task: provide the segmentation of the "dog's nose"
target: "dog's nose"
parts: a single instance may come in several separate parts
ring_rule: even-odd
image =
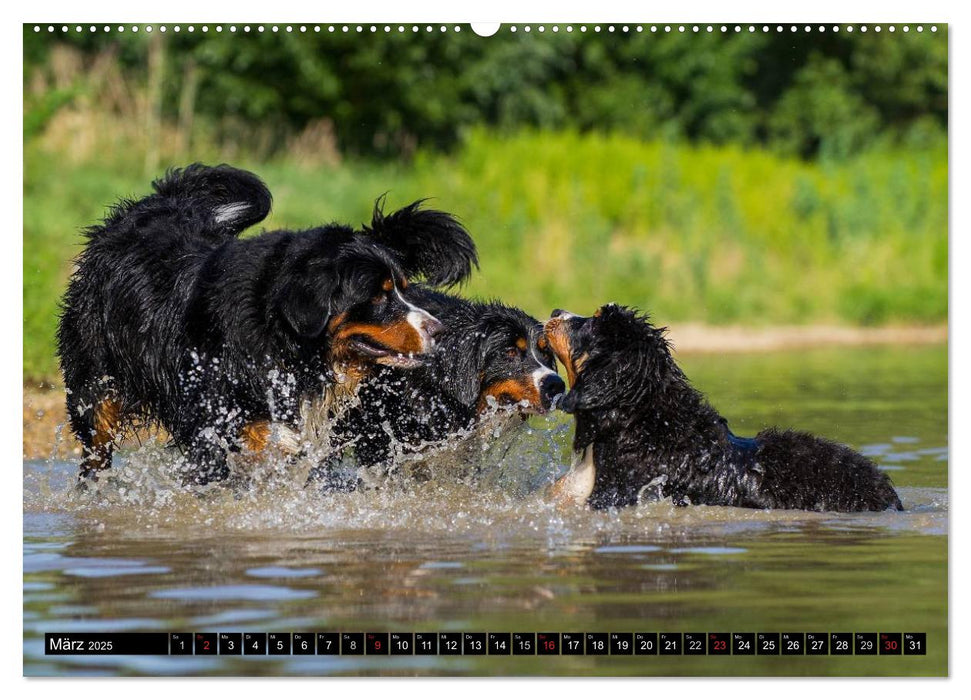
[[[427,319],[425,319],[422,325],[422,329],[427,335],[433,339],[440,335],[445,328],[444,324],[437,319],[429,315]]]
[[[541,398],[545,409],[549,409],[556,397],[566,392],[566,387],[564,382],[558,375],[550,374],[543,378],[540,387]]]
[[[576,317],[576,314],[570,312],[562,309],[557,308],[552,311],[551,315],[551,319],[555,319],[566,320],[571,319]]]

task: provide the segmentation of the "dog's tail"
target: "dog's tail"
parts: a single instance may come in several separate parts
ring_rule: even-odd
[[[226,165],[210,166],[193,164],[183,168],[169,170],[165,176],[154,181],[152,185],[158,197],[168,200],[176,205],[184,213],[201,217],[201,231],[208,235],[235,237],[247,228],[263,220],[269,212],[272,204],[272,197],[266,185],[253,173]]]
[[[467,279],[473,266],[478,267],[476,246],[470,235],[454,216],[445,212],[420,208],[424,200],[417,201],[388,215],[383,214],[384,196],[376,201],[371,224],[364,229],[379,242],[394,251],[407,275],[422,277],[427,284],[433,287],[452,286]]]
[[[237,236],[244,230],[264,219],[271,209],[272,196],[263,182],[252,173],[225,165],[211,166],[193,164],[183,168],[171,170],[151,184],[156,193],[138,200],[123,200],[111,208],[103,223],[87,228],[86,235],[94,240],[110,232],[125,234],[144,227],[149,222],[159,222],[168,219],[178,221],[180,230],[217,241]]]

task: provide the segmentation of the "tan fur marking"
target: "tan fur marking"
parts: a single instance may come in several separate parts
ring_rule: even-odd
[[[486,388],[481,394],[478,405],[479,413],[489,408],[487,397],[491,396],[495,398],[499,404],[517,404],[525,400],[532,407],[538,408],[542,406],[542,400],[536,386],[531,377],[517,379],[506,379],[495,383]]]
[[[393,352],[403,354],[412,353],[419,354],[423,352],[424,347],[421,335],[407,320],[402,319],[387,326],[381,326],[376,324],[350,323],[340,325],[334,334],[334,347],[343,349],[353,336],[362,336]]]
[[[121,409],[118,402],[109,398],[101,401],[95,409],[94,414],[94,428],[93,443],[94,447],[99,448],[114,442],[121,423]]]
[[[585,353],[575,360],[574,365],[574,370],[577,377],[583,370],[585,363],[589,357],[589,353]]]
[[[368,365],[357,362],[345,363],[336,363],[332,365],[332,370],[335,376],[343,377],[343,381],[337,383],[333,390],[339,394],[354,393],[357,391],[357,385],[364,377],[368,375]]]
[[[240,438],[245,448],[251,452],[260,452],[264,450],[268,444],[271,432],[269,421],[256,421],[248,424],[242,428]]]
[[[560,318],[552,318],[545,324],[544,331],[551,348],[556,356],[563,364],[571,388],[575,383],[579,369],[574,366],[569,336]]]
[[[84,458],[81,463],[81,476],[92,476],[92,472],[109,468],[111,464],[112,447],[119,436],[118,434],[123,418],[120,404],[115,399],[105,398],[94,408],[93,417],[93,432],[91,449],[87,450]]]
[[[333,334],[338,327],[343,324],[346,319],[346,312],[339,314],[329,321],[328,326],[328,331]]]

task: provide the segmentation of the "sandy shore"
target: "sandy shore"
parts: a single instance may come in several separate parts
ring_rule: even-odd
[[[806,326],[776,326],[761,328],[734,326],[714,327],[701,324],[678,324],[669,330],[669,336],[677,353],[725,353],[760,352],[823,346],[853,346],[891,344],[924,344],[945,343],[949,337],[947,325],[929,326],[889,326],[872,328],[818,325]]]
[[[948,326],[893,326],[874,328],[831,326],[779,326],[762,328],[740,327],[714,327],[691,323],[679,324],[670,330],[669,335],[677,354],[761,352],[823,346],[851,346],[893,344],[930,344],[947,342]],[[74,458],[80,454],[80,449],[66,425],[59,433],[59,427],[66,423],[63,387],[25,385],[23,399],[23,455],[25,459]]]

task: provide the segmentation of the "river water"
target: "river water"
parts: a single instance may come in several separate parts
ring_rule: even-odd
[[[556,509],[543,498],[542,487],[565,469],[572,426],[565,415],[536,419],[494,441],[502,448],[483,451],[493,468],[477,480],[441,478],[346,494],[318,494],[284,469],[269,464],[246,488],[217,487],[193,494],[174,486],[166,476],[167,449],[151,444],[131,449],[96,493],[76,494],[72,487],[77,464],[52,459],[24,462],[24,672],[28,675],[337,675],[941,675],[947,673],[947,348],[926,346],[835,349],[744,355],[683,357],[682,367],[742,436],[773,424],[809,430],[860,448],[892,476],[907,510],[902,513],[830,514],[703,507],[677,508],[664,501],[615,513]],[[290,656],[52,657],[43,654],[43,633],[52,632],[283,632],[349,631],[358,632],[926,632],[927,656]]]

